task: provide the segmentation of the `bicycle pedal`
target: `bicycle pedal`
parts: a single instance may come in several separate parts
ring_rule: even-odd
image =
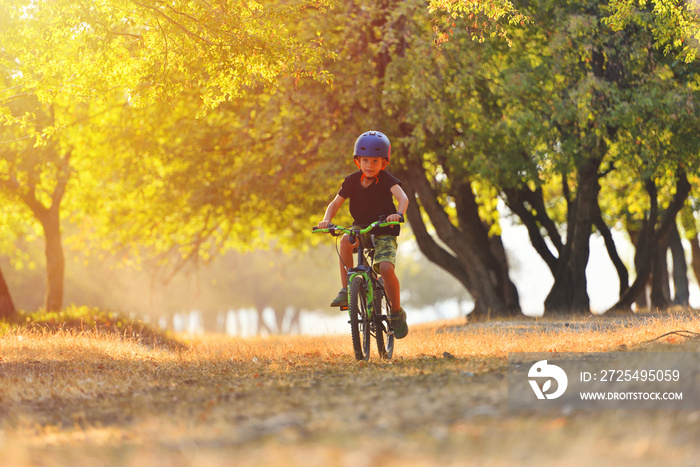
[[[342,311],[346,311],[350,308],[347,306],[341,306],[340,309]]]

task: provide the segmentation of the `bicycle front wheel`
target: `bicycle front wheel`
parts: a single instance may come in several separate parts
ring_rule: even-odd
[[[390,306],[383,287],[383,281],[380,277],[378,280],[380,286],[375,287],[374,298],[374,318],[373,322],[379,355],[382,358],[391,359],[393,355],[395,336],[389,332],[389,325],[387,319],[391,310]]]
[[[358,275],[353,278],[350,284],[349,297],[349,305],[351,332],[354,352],[356,360],[368,360],[370,351],[369,340],[370,342],[370,324],[367,315],[367,307],[366,284],[365,278]]]

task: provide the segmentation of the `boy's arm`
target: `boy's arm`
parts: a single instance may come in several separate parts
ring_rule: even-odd
[[[398,203],[397,213],[391,215],[387,217],[387,221],[392,222],[397,222],[400,220],[400,216],[404,216],[409,203],[409,199],[399,184],[392,185],[391,192]]]
[[[339,195],[336,195],[332,202],[328,205],[326,210],[324,216],[323,220],[318,224],[318,229],[324,229],[329,227],[333,218],[338,211],[341,206],[344,202],[346,198]]]

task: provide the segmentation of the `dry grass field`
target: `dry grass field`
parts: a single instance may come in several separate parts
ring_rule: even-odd
[[[689,311],[648,316],[589,317],[583,320],[529,320],[464,324],[464,320],[413,327],[408,337],[398,342],[393,361],[355,362],[349,337],[273,337],[246,339],[212,336],[187,340],[187,349],[174,350],[140,344],[120,336],[87,330],[9,330],[0,337],[0,465],[235,466],[282,465],[303,466],[560,465],[696,465],[700,454],[700,411],[659,411],[637,410],[545,412],[509,411],[507,405],[507,352],[579,352],[653,349],[699,351],[700,341],[691,333],[700,333],[700,316]]]

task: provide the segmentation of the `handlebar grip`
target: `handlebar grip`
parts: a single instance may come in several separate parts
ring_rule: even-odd
[[[327,231],[330,233],[334,233],[335,229],[337,226],[334,224],[329,224],[329,226],[328,227],[324,229],[320,228],[317,226],[313,226],[312,229],[312,233],[318,231]]]
[[[389,216],[379,216],[378,221],[378,222],[382,223],[386,222],[386,218]],[[405,219],[403,214],[401,214],[398,222],[403,223],[405,222]]]

